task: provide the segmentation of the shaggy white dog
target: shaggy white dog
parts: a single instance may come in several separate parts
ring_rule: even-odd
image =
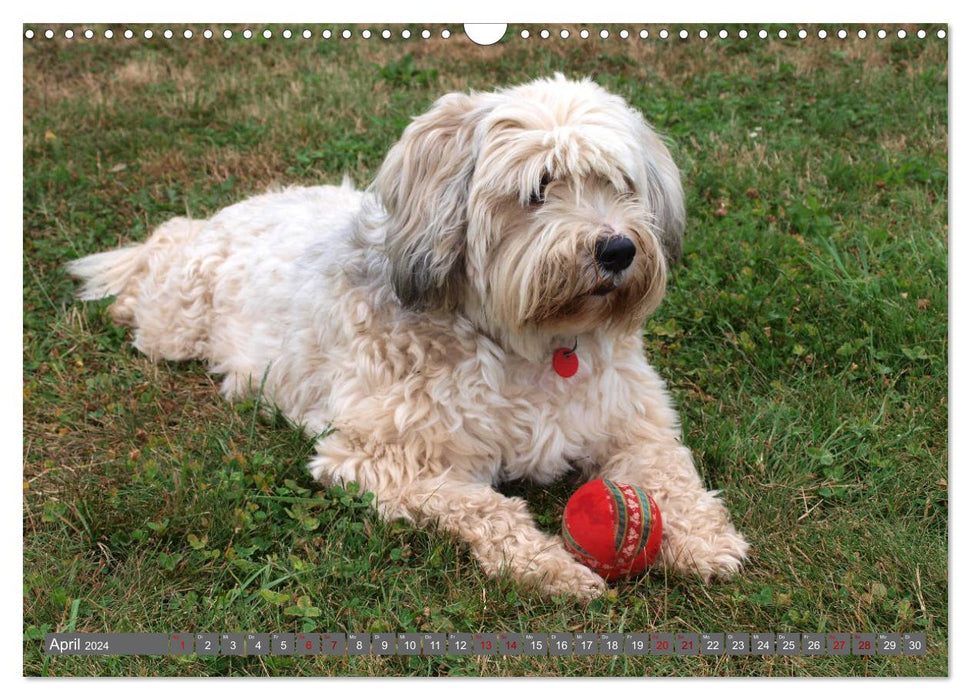
[[[638,113],[591,81],[573,82],[558,76],[494,93],[448,94],[407,128],[366,193],[345,186],[294,188],[245,200],[205,220],[176,218],[160,226],[146,243],[74,261],[69,270],[87,281],[80,295],[86,299],[116,296],[111,315],[135,328],[135,346],[153,358],[206,360],[229,398],[257,390],[318,440],[309,470],[323,484],[355,482],[374,494],[381,515],[444,529],[465,541],[487,574],[505,574],[547,592],[590,598],[604,591],[604,580],[567,553],[559,537],[538,530],[522,500],[501,495],[492,485],[524,477],[546,484],[576,466],[602,477],[638,485],[655,498],[664,517],[663,564],[707,578],[737,571],[748,550],[716,495],[706,490],[679,435],[679,423],[663,382],[643,357],[641,327],[664,293],[667,264],[679,257],[685,209],[679,175],[667,149]]]

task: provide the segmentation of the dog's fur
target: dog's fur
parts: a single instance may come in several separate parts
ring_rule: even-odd
[[[465,541],[487,574],[504,573],[550,593],[592,598],[604,590],[604,580],[570,556],[558,537],[539,531],[521,499],[505,497],[492,488],[498,481],[525,477],[546,484],[576,466],[606,478],[639,485],[655,498],[665,519],[661,561],[668,567],[708,577],[736,572],[748,551],[717,495],[706,490],[679,435],[679,423],[663,382],[644,359],[640,328],[663,295],[668,264],[679,259],[685,212],[679,174],[665,146],[637,112],[590,81],[574,82],[558,77],[492,93],[448,94],[412,122],[386,159],[370,191],[358,193],[351,186],[296,188],[251,198],[202,221],[178,217],[160,226],[146,243],[74,261],[69,270],[86,281],[81,298],[117,297],[110,311],[117,321],[135,327],[135,346],[153,358],[205,360],[223,378],[222,391],[231,399],[257,390],[318,440],[309,470],[322,484],[356,482],[375,495],[380,514],[442,528]],[[629,267],[614,273],[599,265],[597,242],[623,234],[637,250]],[[580,369],[569,379],[551,368],[553,352],[576,343]]]

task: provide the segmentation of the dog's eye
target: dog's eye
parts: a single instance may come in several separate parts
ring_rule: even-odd
[[[531,192],[530,200],[530,204],[536,205],[545,201],[546,194],[546,190],[551,180],[551,176],[547,173],[541,179],[539,190]]]

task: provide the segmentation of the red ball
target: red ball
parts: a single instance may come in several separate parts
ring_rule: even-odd
[[[659,509],[653,499],[637,486],[598,479],[581,486],[567,502],[563,518],[563,538],[566,547],[574,557],[609,581],[641,573],[655,561],[660,550],[662,525]]]

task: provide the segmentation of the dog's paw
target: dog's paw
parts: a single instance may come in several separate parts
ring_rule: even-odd
[[[588,601],[603,595],[607,588],[605,581],[591,569],[577,561],[560,545],[544,552],[531,561],[530,569],[525,582],[548,595],[565,595],[584,601]]]
[[[569,569],[561,568],[551,575],[545,576],[540,584],[545,591],[551,595],[567,595],[585,602],[599,597],[605,593],[607,588],[605,581],[589,568],[577,562],[573,562]]]
[[[704,534],[689,534],[671,539],[662,550],[662,556],[668,566],[682,572],[699,576],[706,582],[716,578],[721,579],[730,578],[739,572],[748,556],[750,545],[730,525],[728,527],[720,532]]]

